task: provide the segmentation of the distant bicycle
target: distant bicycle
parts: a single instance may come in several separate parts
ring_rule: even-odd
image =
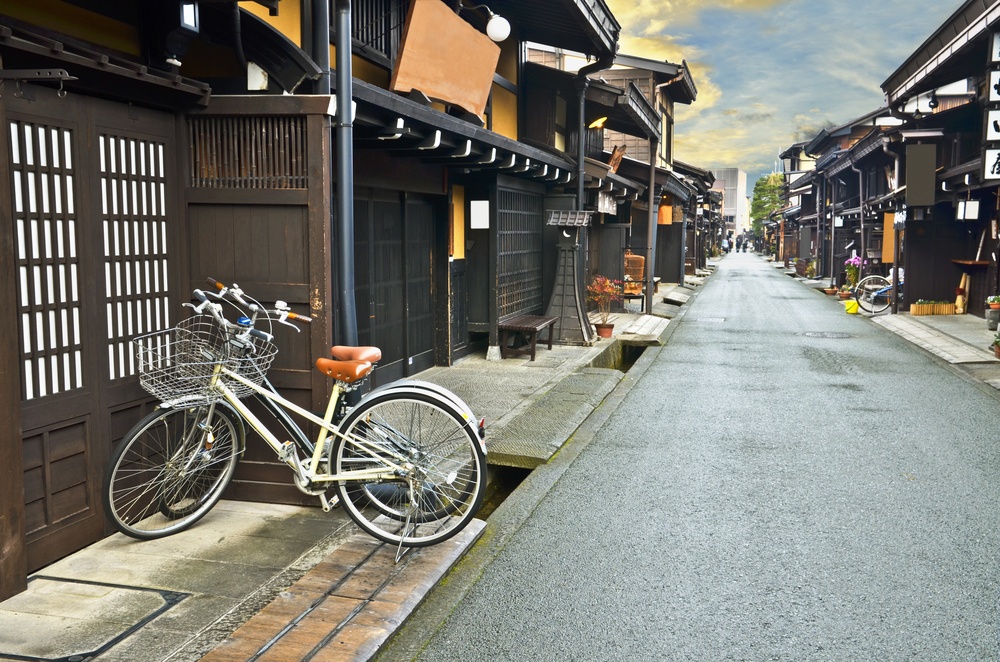
[[[858,282],[853,293],[860,308],[869,314],[877,314],[886,310],[892,302],[892,283],[888,278],[878,275],[869,275]],[[904,282],[900,280],[897,287],[897,297],[902,297]]]

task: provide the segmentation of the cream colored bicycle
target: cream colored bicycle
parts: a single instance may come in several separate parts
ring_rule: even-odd
[[[195,291],[194,315],[168,330],[134,338],[140,385],[161,401],[157,409],[134,426],[115,449],[106,472],[102,495],[106,514],[120,532],[139,539],[159,538],[185,530],[207,514],[222,496],[244,451],[247,425],[290,467],[296,488],[317,498],[327,512],[339,502],[356,525],[378,539],[404,547],[426,546],[446,540],[467,526],[482,503],[486,482],[484,426],[458,396],[432,383],[402,380],[374,390],[348,408],[344,394],[357,388],[382,355],[375,347],[332,347],[331,358],[317,358],[316,367],[334,380],[326,412],[319,416],[282,397],[265,377],[276,353],[271,325],[307,323],[310,319],[293,313],[280,300],[270,310],[235,286],[225,286],[210,279],[217,292]],[[277,434],[248,407],[246,400],[255,400],[279,422],[281,431]],[[311,441],[289,414],[293,412],[318,428],[317,438]]]

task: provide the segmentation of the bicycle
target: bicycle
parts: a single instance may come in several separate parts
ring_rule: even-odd
[[[349,407],[345,394],[357,389],[381,357],[379,348],[333,346],[330,358],[317,358],[315,367],[335,380],[324,416],[310,412],[281,396],[265,376],[277,351],[272,333],[275,322],[295,328],[311,319],[294,313],[280,300],[269,310],[235,285],[227,286],[210,279],[218,292],[195,291],[194,315],[169,329],[134,338],[140,385],[161,403],[127,433],[111,456],[101,493],[105,512],[118,531],[137,539],[159,538],[183,531],[205,516],[220,499],[246,446],[246,425],[256,432],[291,470],[296,488],[319,499],[325,512],[340,504],[360,528],[378,539],[402,547],[421,547],[441,542],[457,534],[472,520],[482,503],[486,484],[485,421],[477,422],[467,404],[445,388],[422,381],[404,380],[376,388]],[[288,440],[282,442],[242,401],[251,397],[275,417]],[[291,411],[319,428],[314,442],[289,415]],[[222,303],[234,307],[238,321],[227,320]]]
[[[892,283],[888,278],[878,275],[869,275],[859,281],[854,290],[854,295],[860,308],[866,312],[873,314],[881,313],[888,308],[892,300]],[[897,284],[896,296],[900,298],[903,294],[903,283],[901,279]]]

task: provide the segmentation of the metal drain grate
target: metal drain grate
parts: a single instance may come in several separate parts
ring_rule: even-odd
[[[36,662],[81,662],[94,659],[191,595],[186,593],[92,581],[37,575],[29,578],[28,590],[6,601],[4,605],[14,611],[5,614],[5,622],[16,624],[22,616],[30,618],[21,632],[29,631],[40,623],[47,624],[52,629],[45,638],[23,638],[18,641],[6,641],[0,645],[0,658]],[[31,602],[31,609],[17,609],[18,601]]]

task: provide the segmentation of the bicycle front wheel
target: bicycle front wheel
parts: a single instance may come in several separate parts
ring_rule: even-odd
[[[338,494],[347,513],[363,530],[383,541],[410,547],[421,547],[441,542],[455,535],[471,521],[482,503],[486,482],[485,456],[472,422],[446,400],[429,393],[412,392],[402,393],[390,390],[359,404],[344,420],[331,454],[332,474],[343,474],[355,471],[377,470],[394,475],[380,478],[346,478],[337,484]]]
[[[136,539],[151,539],[163,537],[182,531],[201,519],[218,501],[233,475],[243,443],[243,428],[236,414],[226,407],[217,404],[213,407],[206,406],[186,409],[164,409],[153,412],[133,427],[115,450],[105,476],[102,494],[105,512],[118,531]]]
[[[887,309],[891,302],[891,282],[883,276],[872,275],[860,280],[855,289],[855,297],[861,309],[869,313],[876,314]]]

